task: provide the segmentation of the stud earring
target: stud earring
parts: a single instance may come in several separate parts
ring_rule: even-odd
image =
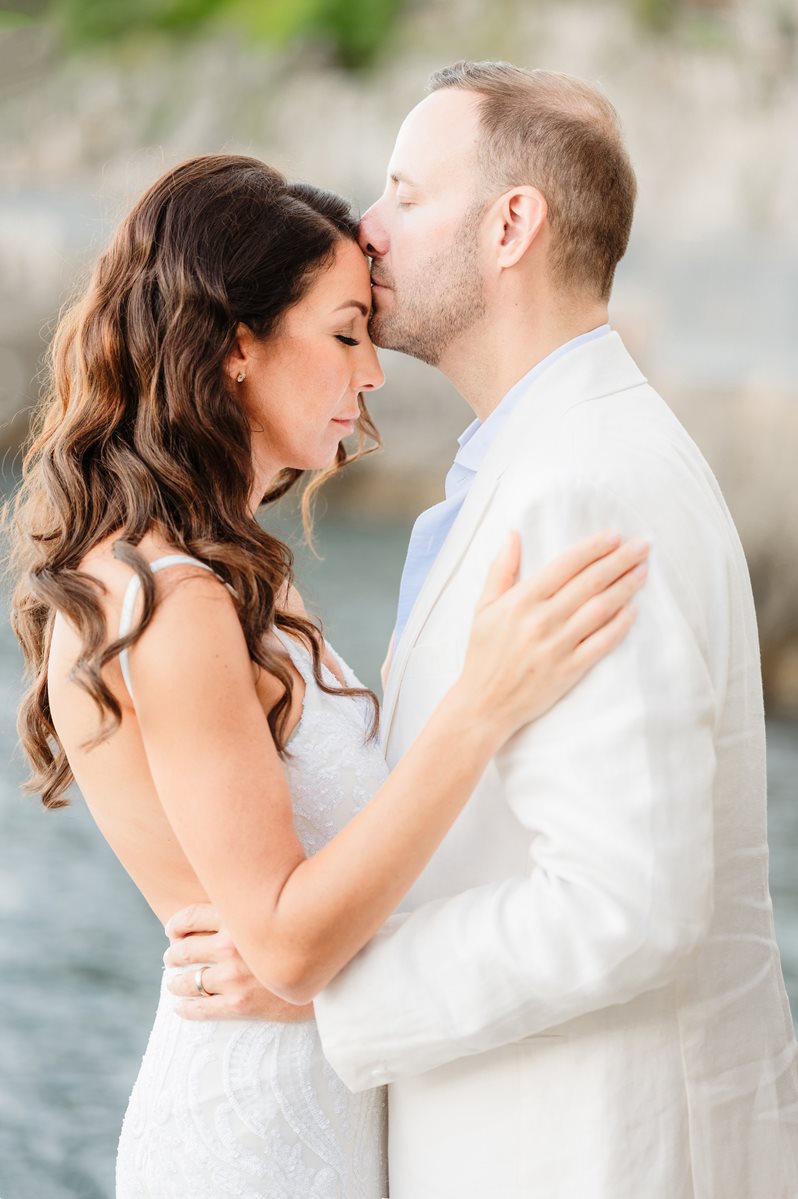
[[[242,372],[240,372],[237,377],[237,381],[240,385],[245,379],[245,374]]]

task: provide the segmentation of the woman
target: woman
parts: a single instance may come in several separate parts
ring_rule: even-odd
[[[294,589],[289,549],[254,520],[257,507],[283,494],[306,471],[321,471],[317,483],[350,461],[340,439],[352,432],[376,436],[360,394],[382,385],[382,374],[367,332],[371,282],[349,209],[338,197],[293,184],[256,159],[220,156],[195,159],[167,173],[139,200],[97,266],[86,294],[62,323],[54,344],[52,392],[30,451],[17,507],[19,584],[13,614],[33,680],[20,714],[22,739],[46,806],[58,807],[73,776],[103,834],[161,922],[192,901],[213,900],[253,971],[275,994],[275,1022],[191,1025],[177,1019],[165,990],[120,1141],[117,1182],[121,1199],[235,1195],[375,1199],[385,1193],[381,1092],[351,1095],[323,1059],[309,1002],[379,928],[428,861],[499,745],[552,704],[624,636],[634,615],[628,601],[642,582],[641,556],[608,535],[579,546],[532,581],[513,587],[519,549],[512,537],[486,581],[462,675],[390,777],[374,739],[378,706],[309,620]]]

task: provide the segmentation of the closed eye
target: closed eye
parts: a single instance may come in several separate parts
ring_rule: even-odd
[[[357,346],[361,343],[359,341],[353,338],[342,335],[335,335],[339,341],[349,346]]]

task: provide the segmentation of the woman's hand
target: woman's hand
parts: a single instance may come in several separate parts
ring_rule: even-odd
[[[514,532],[492,565],[476,610],[462,675],[457,685],[476,705],[475,719],[491,723],[502,741],[550,708],[625,637],[635,619],[636,609],[630,601],[646,580],[649,543],[640,540],[623,542],[618,534],[604,532],[579,543],[524,582],[516,582],[520,561],[520,537]]]
[[[168,978],[167,987],[180,1000],[175,1009],[177,1014],[188,1020],[249,1019],[285,1023],[295,1023],[313,1019],[313,1004],[293,1005],[273,994],[254,977],[224,927],[218,910],[210,904],[199,903],[181,910],[170,919],[165,930],[171,943],[163,957],[166,968],[179,968]],[[197,969],[202,969],[201,983],[208,996],[199,995],[196,984]]]
[[[515,731],[547,710],[626,634],[633,618],[628,602],[644,582],[645,543],[621,545],[619,536],[605,535],[580,544],[530,579],[516,584],[521,548],[515,535],[492,567],[476,612],[462,674],[438,704],[412,744],[374,796],[324,847],[307,859],[289,838],[290,806],[285,795],[273,796],[286,782],[269,759],[259,767],[251,743],[258,736],[254,724],[245,739],[240,728],[245,664],[240,645],[238,671],[230,677],[225,707],[191,713],[192,687],[208,702],[208,665],[197,673],[194,622],[191,642],[185,641],[179,678],[193,729],[201,725],[236,768],[214,780],[192,760],[182,760],[174,773],[181,803],[175,803],[183,834],[205,866],[203,882],[218,904],[244,959],[219,929],[206,930],[199,915],[167,957],[168,964],[192,967],[169,984],[186,998],[182,1015],[284,1020],[309,1017],[309,1003],[376,932],[416,880],[462,810],[492,755]],[[211,998],[197,998],[195,972],[208,962],[202,981]],[[172,671],[151,690],[156,701],[174,680]],[[249,753],[250,767],[245,787],[240,781],[241,762]],[[216,644],[225,631],[215,632],[206,619],[206,634]],[[282,843],[275,836],[275,811],[284,825]],[[217,671],[218,652],[207,655]],[[237,652],[232,642],[225,651],[231,659]],[[157,673],[158,658],[150,658],[150,669]],[[243,963],[250,962],[261,987]],[[170,635],[180,638],[181,624]],[[160,750],[167,757],[171,741]]]

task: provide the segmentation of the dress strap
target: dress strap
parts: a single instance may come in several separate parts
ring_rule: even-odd
[[[285,648],[302,678],[315,692],[316,686],[311,653],[305,644],[275,625],[271,630]],[[344,681],[344,686],[360,686],[356,679],[353,683],[353,673],[324,638],[324,645],[327,651],[332,653],[341,670],[341,677]],[[323,661],[321,667],[322,677],[326,676],[326,681],[335,688],[341,688],[342,682]]]
[[[136,600],[141,587],[141,581],[139,575],[134,575],[130,580],[124,596],[121,611],[118,635],[120,638],[128,634],[132,626]],[[208,564],[188,555],[180,554],[169,554],[149,563],[149,568],[153,573],[179,563],[188,563],[215,573]],[[129,663],[129,651],[127,647],[120,652],[119,658],[122,674],[129,696],[133,699],[133,694]]]
[[[271,631],[284,647],[298,672],[308,687],[314,682],[311,655],[303,643],[273,624]]]

